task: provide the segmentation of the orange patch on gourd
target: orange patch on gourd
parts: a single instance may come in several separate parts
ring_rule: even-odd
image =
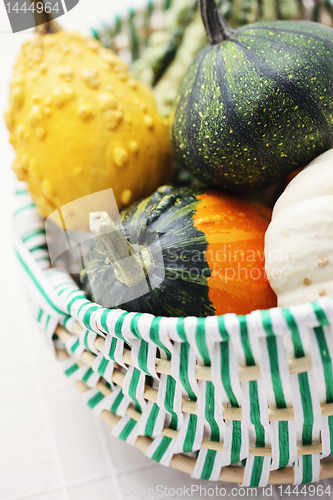
[[[209,297],[215,309],[217,314],[231,313],[246,314],[256,309],[265,309],[277,306],[276,296],[271,288],[265,274],[264,259],[264,236],[272,215],[270,210],[257,204],[253,204],[226,194],[209,192],[198,196],[199,203],[194,216],[194,226],[205,234],[208,242],[208,246],[205,257],[211,270],[211,276],[207,279],[209,290]]]

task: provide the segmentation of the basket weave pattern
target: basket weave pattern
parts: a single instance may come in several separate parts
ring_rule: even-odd
[[[253,486],[262,486],[268,483],[304,483],[330,477],[333,471],[331,462],[321,463],[321,459],[333,453],[333,300],[324,298],[315,303],[283,309],[277,308],[266,311],[255,311],[245,316],[230,314],[205,318],[167,318],[144,314],[105,309],[89,301],[70,276],[51,269],[47,251],[44,224],[24,187],[17,188],[18,208],[15,213],[16,250],[34,312],[49,342],[62,362],[66,375],[74,381],[89,406],[110,424],[113,435],[139,447],[148,456],[162,464],[188,472],[195,478],[232,481]]]

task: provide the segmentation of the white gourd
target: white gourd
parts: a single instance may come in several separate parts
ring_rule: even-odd
[[[272,216],[272,220],[266,232],[265,241],[265,265],[267,276],[272,288],[278,297],[278,306],[283,307],[308,302],[313,302],[324,296],[333,296],[333,148],[315,159],[289,183],[275,205]]]

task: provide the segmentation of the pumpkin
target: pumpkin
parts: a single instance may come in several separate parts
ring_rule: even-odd
[[[166,316],[205,316],[230,312],[245,314],[257,308],[268,308],[276,305],[276,298],[269,285],[264,272],[264,234],[270,219],[270,210],[226,194],[199,189],[164,186],[156,191],[152,196],[133,205],[122,213],[124,256],[139,254],[144,264],[140,274],[134,266],[128,273],[130,259],[125,260],[122,268],[117,267],[121,259],[118,251],[122,244],[115,243],[115,232],[105,226],[100,229],[94,228],[94,234],[100,235],[93,240],[87,258],[86,268],[81,275],[82,282],[86,284],[94,301],[106,308],[120,306],[128,311],[146,312]],[[135,250],[126,254],[126,246],[129,242]],[[118,256],[108,251],[113,245]]]
[[[12,77],[6,121],[10,132],[10,140],[16,152],[13,168],[19,179],[27,182],[29,190],[42,216],[47,217],[59,207],[90,194],[112,188],[119,208],[124,208],[134,201],[150,194],[160,185],[168,181],[171,175],[171,150],[168,135],[168,123],[158,113],[151,90],[134,80],[125,64],[111,51],[102,47],[99,42],[74,32],[59,31],[53,34],[37,34],[23,45]]]
[[[182,163],[196,176],[209,185],[237,192],[261,189],[278,181],[288,173],[304,166],[333,145],[333,30],[326,26],[308,21],[273,21],[256,23],[232,30],[218,11],[215,0],[200,0],[201,12],[210,45],[199,53],[191,66],[182,83],[172,116],[171,137],[177,160]]]
[[[267,277],[278,298],[278,305],[283,307],[306,302],[313,302],[326,295],[333,296],[333,184],[332,176],[333,160],[333,150],[330,149],[312,162],[291,181],[276,203],[273,211],[272,220],[267,230],[265,240],[265,256]]]

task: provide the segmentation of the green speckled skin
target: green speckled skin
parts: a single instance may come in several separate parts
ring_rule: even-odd
[[[162,251],[165,271],[165,279],[161,282],[156,278],[159,274],[159,270],[155,266],[149,275],[150,284],[159,283],[146,294],[128,302],[124,302],[121,298],[128,297],[128,287],[116,279],[112,265],[105,265],[106,256],[97,239],[93,240],[88,256],[88,265],[81,275],[81,279],[87,286],[94,301],[103,306],[109,308],[116,298],[118,306],[128,311],[144,312],[167,316],[183,316],[192,315],[205,317],[216,312],[208,296],[208,290],[207,278],[212,274],[205,258],[205,254],[208,244],[204,233],[195,228],[193,224],[193,216],[199,201],[196,196],[202,194],[203,190],[186,188],[172,188],[168,186],[164,186],[147,199],[134,204],[121,214],[125,236],[131,243],[147,246],[152,244],[151,248],[154,262],[154,241],[157,233]],[[201,272],[199,278],[189,272],[193,266]],[[195,257],[195,263],[189,259],[188,255]],[[137,288],[143,288],[140,283]],[[182,255],[183,250],[188,253]],[[196,259],[200,254],[200,260]]]
[[[314,158],[333,146],[333,30],[322,24],[304,21],[272,21],[253,24],[240,28],[227,40],[218,45],[207,46],[196,58],[184,79],[176,102],[171,130],[171,137],[177,160],[187,167],[193,174],[209,185],[237,192],[242,192],[264,188],[276,182],[286,174],[309,163]]]

